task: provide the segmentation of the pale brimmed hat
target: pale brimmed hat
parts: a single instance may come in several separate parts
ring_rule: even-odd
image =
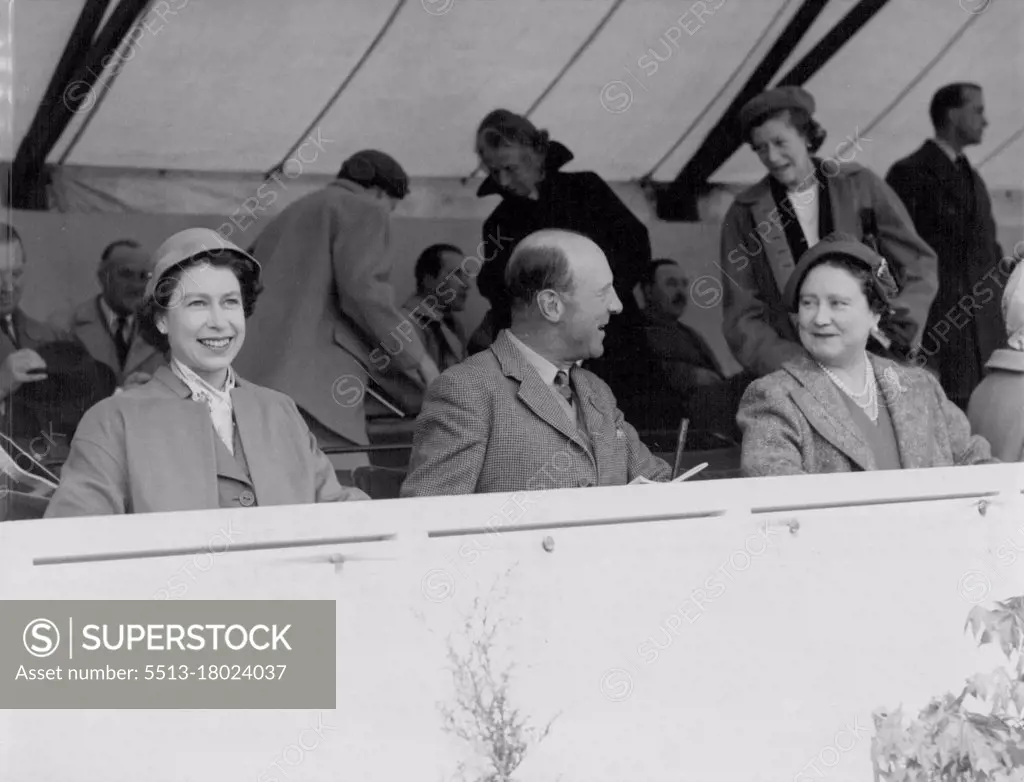
[[[249,263],[254,276],[258,279],[261,272],[261,267],[254,257],[223,237],[213,229],[199,227],[183,230],[173,235],[163,242],[153,255],[152,275],[147,283],[143,299],[148,300],[155,296],[161,279],[174,267],[186,261],[202,256],[219,257],[225,253],[229,253]]]

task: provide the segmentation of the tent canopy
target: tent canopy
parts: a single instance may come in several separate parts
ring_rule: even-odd
[[[285,159],[326,107],[300,154],[305,172],[330,176],[355,149],[372,146],[391,152],[418,178],[458,178],[474,173],[473,131],[486,112],[500,106],[523,112],[537,103],[531,118],[576,153],[571,168],[593,169],[610,181],[675,179],[802,3],[795,0],[626,0],[294,0],[284,3],[244,0],[157,0],[124,47],[125,61],[116,77],[111,63],[46,161],[78,166],[250,173],[269,171]],[[860,142],[842,152],[881,173],[932,133],[926,109],[936,87],[952,81],[973,81],[984,86],[989,127],[982,145],[967,151],[992,189],[1019,189],[1024,179],[1021,34],[1024,29],[1024,3],[1014,0],[892,0],[806,83],[818,101],[817,117],[829,132],[823,155],[852,137]],[[13,15],[14,61],[14,151],[25,135],[85,0],[33,0],[16,4]],[[852,0],[831,0],[779,72],[784,74],[857,4]],[[755,156],[744,146],[712,176],[718,182],[749,182],[764,174]],[[331,99],[372,46],[372,51],[332,105]]]

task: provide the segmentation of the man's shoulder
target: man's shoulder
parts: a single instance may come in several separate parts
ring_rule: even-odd
[[[921,168],[926,161],[928,156],[928,143],[926,142],[909,154],[894,161],[889,168],[887,176],[891,175],[895,172],[897,174],[912,174]]]

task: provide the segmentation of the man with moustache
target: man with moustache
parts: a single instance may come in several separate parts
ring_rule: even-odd
[[[415,497],[627,484],[636,479],[667,481],[672,471],[664,461],[652,455],[619,410],[613,393],[601,379],[578,365],[584,360],[602,356],[604,331],[611,317],[622,311],[607,258],[596,243],[582,235],[564,230],[541,230],[522,239],[511,256],[503,278],[511,306],[511,324],[485,349],[446,371],[429,388],[417,423],[409,473],[402,487],[401,497]]]
[[[167,361],[161,352],[142,338],[137,327],[137,311],[152,270],[150,255],[133,239],[120,239],[107,246],[102,253],[98,273],[101,293],[78,305],[70,312],[57,315],[52,322],[78,340],[95,360],[111,368],[122,387],[147,383],[155,369]]]
[[[678,425],[680,416],[691,420],[691,430],[707,430],[737,440],[740,435],[734,419],[741,395],[753,376],[744,373],[727,379],[713,352],[701,336],[693,329],[681,322],[689,299],[689,283],[679,265],[671,259],[661,258],[653,260],[640,280],[645,304],[643,314],[648,344],[660,363],[658,368],[665,379],[669,398],[661,406],[665,428]]]
[[[885,179],[905,205],[919,234],[938,254],[939,291],[931,307],[921,343],[922,356],[939,377],[948,398],[965,411],[972,391],[981,380],[984,364],[1004,340],[1005,332],[1000,307],[1001,297],[984,280],[998,265],[1003,253],[997,241],[991,202],[985,183],[963,154],[964,147],[980,144],[986,124],[983,89],[974,83],[953,83],[940,88],[931,99],[930,116],[936,134],[911,155],[894,163]]]

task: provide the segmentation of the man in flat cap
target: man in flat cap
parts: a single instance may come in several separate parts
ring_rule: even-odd
[[[399,201],[409,193],[408,176],[391,156],[376,150],[362,150],[345,161],[334,183],[289,205],[258,237],[251,252],[262,263],[264,291],[257,311],[247,324],[248,337],[235,363],[239,373],[256,383],[281,391],[294,399],[322,448],[345,447],[352,449],[368,444],[364,399],[370,365],[403,371],[424,388],[440,373],[427,354],[415,329],[400,328],[407,320],[396,307],[390,276],[393,263],[390,245],[390,218]],[[329,455],[336,469],[350,470],[370,463],[365,452]]]

